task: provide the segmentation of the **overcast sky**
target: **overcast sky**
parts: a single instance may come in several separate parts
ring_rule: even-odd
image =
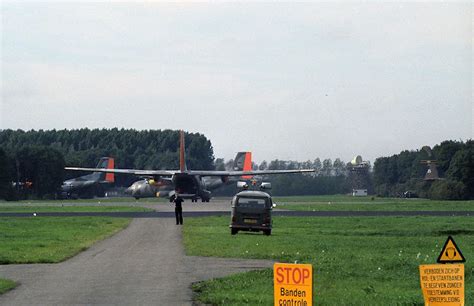
[[[1,11],[1,82],[0,129],[126,128],[143,129],[181,129],[206,135],[212,142],[215,156],[231,159],[237,151],[251,150],[255,161],[279,159],[302,161],[319,157],[349,161],[356,153],[373,162],[376,158],[439,143],[444,140],[465,140],[473,138],[473,32],[473,4],[469,2],[445,3],[380,3],[376,2],[302,3],[132,3],[50,2],[36,3],[3,1]]]

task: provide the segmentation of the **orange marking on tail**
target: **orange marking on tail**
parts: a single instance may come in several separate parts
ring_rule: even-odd
[[[115,181],[114,173],[106,173],[105,181],[106,180],[108,182],[114,183]],[[113,158],[109,158],[108,160],[107,169],[114,169],[114,160]]]
[[[252,153],[250,152],[246,152],[245,156],[244,161],[243,171],[251,171],[252,169]],[[253,177],[250,175],[245,175],[247,176],[242,176],[242,179],[250,179]]]

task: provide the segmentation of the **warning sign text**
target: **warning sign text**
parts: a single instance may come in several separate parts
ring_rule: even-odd
[[[419,265],[420,275],[420,281],[426,306],[427,305],[464,305],[464,264],[452,264],[450,265],[437,264],[433,265]]]
[[[276,263],[274,266],[274,305],[291,306],[306,306],[312,305],[312,266],[308,264],[292,264]]]

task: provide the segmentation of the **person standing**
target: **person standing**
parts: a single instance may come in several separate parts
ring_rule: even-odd
[[[177,193],[174,200],[175,204],[175,211],[176,223],[177,225],[181,225],[183,224],[182,207],[183,200]]]

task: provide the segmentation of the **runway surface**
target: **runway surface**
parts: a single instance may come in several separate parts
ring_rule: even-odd
[[[150,208],[154,210],[150,212],[54,212],[36,213],[36,217],[95,216],[100,216],[134,218],[174,218],[174,204],[166,202],[152,202],[136,201],[132,200],[128,202],[104,202],[99,199],[88,203],[71,201],[67,202],[51,202],[41,203],[42,206],[120,206],[141,207]],[[304,216],[327,217],[345,217],[408,216],[474,216],[474,211],[358,211],[290,211],[277,208],[272,211],[274,216]],[[188,200],[183,203],[183,217],[230,216],[231,207],[230,202],[231,198],[217,198],[208,203],[193,203]],[[0,212],[0,217],[33,217],[33,213]],[[22,203],[22,206],[41,206],[33,201],[30,205]]]
[[[452,216],[474,216],[474,211],[282,211],[274,210],[272,216],[306,217],[304,216],[325,217],[369,217],[408,216],[437,216],[441,217]],[[153,212],[59,212],[37,213],[35,216],[31,213],[0,213],[0,217],[65,217],[92,216],[113,217],[136,218],[175,218],[174,212],[158,212]],[[192,211],[183,213],[184,218],[191,217],[224,216],[230,215],[230,212],[216,211]]]

